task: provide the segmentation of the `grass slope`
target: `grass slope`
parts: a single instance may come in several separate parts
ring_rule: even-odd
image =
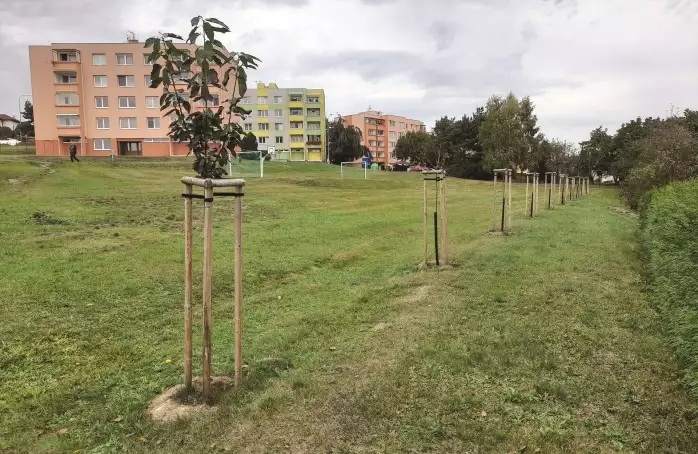
[[[250,178],[245,197],[245,358],[250,367],[245,387],[223,397],[215,414],[190,421],[155,427],[144,415],[148,400],[167,387],[181,382],[183,234],[179,176],[188,173],[188,160],[70,162],[7,157],[0,162],[0,276],[0,451],[17,452],[334,452],[694,452],[698,441],[694,407],[677,382],[678,368],[641,287],[635,248],[636,219],[608,207],[618,203],[613,192],[603,190],[532,220],[523,218],[523,206],[515,205],[515,234],[504,237],[486,232],[492,224],[492,183],[449,180],[449,234],[456,267],[449,270],[420,272],[422,183],[418,175],[378,173],[367,179],[339,179],[336,166],[274,163],[266,167],[264,180]],[[232,201],[222,200],[215,205],[214,308],[214,372],[232,372]],[[195,209],[195,296],[200,300],[202,211]],[[516,187],[516,204],[523,199],[522,188]],[[195,353],[201,351],[197,330]]]

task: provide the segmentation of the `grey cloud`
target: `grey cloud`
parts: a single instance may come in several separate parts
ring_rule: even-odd
[[[435,42],[437,51],[441,51],[449,49],[453,44],[457,25],[452,22],[440,21],[436,21],[429,26],[428,31]]]

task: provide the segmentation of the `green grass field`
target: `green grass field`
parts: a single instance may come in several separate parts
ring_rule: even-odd
[[[0,320],[0,451],[16,453],[69,452],[91,453],[294,452],[612,453],[696,453],[698,444],[698,411],[678,382],[678,366],[644,293],[636,249],[636,217],[620,211],[616,192],[604,189],[533,219],[523,218],[523,188],[516,186],[513,236],[488,233],[493,223],[491,183],[449,180],[449,232],[453,269],[422,271],[422,184],[419,174],[372,173],[366,181],[356,178],[339,179],[339,168],[322,164],[267,164],[264,179],[249,178],[244,201],[244,356],[250,372],[243,387],[222,397],[215,412],[190,421],[154,426],[144,413],[150,399],[168,387],[182,382],[183,214],[181,175],[190,174],[190,160],[67,161],[7,156],[0,159]],[[218,375],[232,373],[232,200],[215,202],[214,273],[214,370]],[[201,206],[195,208],[195,372],[200,374]]]
[[[21,143],[15,146],[0,144],[0,156],[7,155],[26,155],[24,156],[32,155],[32,156],[36,154],[35,148],[34,144],[27,144]]]

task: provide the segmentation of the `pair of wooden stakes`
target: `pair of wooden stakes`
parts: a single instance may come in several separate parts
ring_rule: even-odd
[[[204,223],[203,232],[204,238],[203,265],[203,356],[202,397],[203,403],[210,403],[212,372],[211,368],[213,319],[212,314],[213,237],[213,209],[214,197],[235,197],[234,220],[234,321],[235,328],[234,379],[235,388],[241,382],[242,355],[242,198],[244,194],[241,189],[245,186],[245,179],[204,179],[184,176],[181,180],[185,187],[185,191],[182,195],[184,199],[185,263],[184,306],[185,356],[184,369],[185,389],[188,394],[192,389],[192,210],[193,199],[202,199],[204,203]],[[232,188],[234,192],[214,192],[214,188]],[[203,195],[193,193],[193,187],[201,187],[204,191]]]
[[[433,223],[434,253],[436,266],[445,265],[449,264],[449,253],[447,231],[447,214],[446,191],[445,179],[447,174],[442,170],[430,170],[421,172],[424,177],[423,216],[424,256],[424,265],[429,266],[429,201],[428,187],[430,181],[434,181],[434,200]],[[439,250],[439,238],[440,236],[443,249],[443,257],[440,257]],[[441,229],[439,236],[439,215],[440,213]]]
[[[545,172],[544,177],[544,196],[547,196],[547,209],[553,209],[558,200],[563,206],[566,200],[573,198],[579,198],[589,193],[589,177],[572,177],[554,172]],[[493,186],[493,205],[494,217],[493,232],[498,230],[504,233],[510,231],[512,224],[511,208],[512,198],[512,169],[494,169]],[[537,216],[539,205],[540,173],[525,173],[526,181],[524,215],[532,217]],[[498,206],[497,183],[500,173],[503,177],[503,187],[501,199],[501,215]],[[531,196],[529,205],[529,184],[532,184]]]

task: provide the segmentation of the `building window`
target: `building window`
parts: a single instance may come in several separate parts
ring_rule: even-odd
[[[147,117],[147,125],[148,129],[160,129],[160,118],[158,117]]]
[[[267,118],[268,116],[268,110],[258,110],[258,116],[261,118]]]
[[[406,134],[406,132],[402,131],[400,132],[399,133],[399,137],[404,137]]]
[[[269,129],[269,124],[267,123],[258,123],[258,130],[263,131],[268,131]]]
[[[137,127],[137,122],[135,117],[121,117],[120,120],[120,129],[136,129]]]
[[[369,129],[368,131],[368,135],[376,135],[376,130],[374,129]]]
[[[247,131],[252,131],[252,123],[244,123],[244,130]]]
[[[278,144],[282,144],[284,143],[284,139],[283,136],[276,136],[275,139],[275,143]]]
[[[59,52],[58,55],[58,61],[65,62],[76,62],[78,61],[77,54],[75,51],[70,51],[68,52]]]
[[[134,87],[135,85],[135,77],[132,75],[120,75],[116,77],[118,78],[118,86],[121,87]]]
[[[109,106],[108,101],[108,97],[104,96],[98,96],[94,98],[95,100],[95,107],[98,108],[108,108]]]
[[[277,118],[279,118],[283,116],[283,110],[281,109],[275,109],[274,112],[274,116]]]
[[[170,139],[166,138],[144,138],[143,141],[145,143],[168,143]]]
[[[385,156],[385,152],[378,152],[377,155],[378,158],[384,158]]]
[[[212,98],[207,101],[208,106],[210,107],[214,107],[219,106],[220,100],[219,95],[217,94],[211,94]],[[199,100],[199,105],[202,106],[206,106],[206,102],[204,99],[200,99],[202,100]]]
[[[284,124],[282,123],[275,123],[275,130],[278,131],[283,131],[284,129]]]
[[[302,129],[303,127],[303,122],[290,122],[290,128],[293,129]]]
[[[319,135],[308,135],[307,138],[308,142],[317,142],[317,143],[321,142],[321,136]]]
[[[307,115],[310,116],[320,116],[320,109],[307,109]]]
[[[133,65],[133,54],[117,54],[117,65]]]
[[[108,86],[108,80],[106,75],[95,75],[94,78],[94,85],[95,87],[104,88]]]
[[[406,127],[406,123],[404,122],[400,122],[399,126],[401,130],[402,129],[405,129]]]
[[[118,97],[119,108],[135,108],[136,106],[136,98],[134,97]]]
[[[96,118],[97,124],[97,129],[109,129],[109,118],[107,117],[98,117]]]
[[[78,94],[71,92],[64,92],[62,93],[56,93],[56,104],[60,106],[78,106]]]
[[[93,54],[92,57],[93,65],[96,66],[102,66],[106,65],[106,55],[104,54]]]
[[[289,114],[292,115],[299,116],[303,116],[303,110],[301,109],[290,109],[290,110]]]
[[[294,143],[302,143],[303,141],[303,136],[297,135],[292,135],[291,138],[291,142]]]
[[[302,102],[303,100],[303,94],[290,94],[289,97],[290,101],[295,102]]]
[[[57,114],[57,122],[59,127],[76,127],[80,126],[80,119],[79,115],[71,114]]]
[[[389,136],[392,137],[396,137],[396,132],[394,131],[389,131]]]
[[[149,108],[159,108],[160,106],[159,98],[156,96],[150,96],[146,97],[146,107]]]
[[[80,126],[80,120],[79,115],[71,114],[57,114],[57,122],[59,127],[73,127]]]
[[[94,139],[93,148],[96,151],[111,151],[111,140],[109,139]]]
[[[153,65],[153,61],[151,59],[149,54],[143,54],[143,57],[144,65],[148,66],[152,66]]]
[[[145,87],[150,88],[150,87],[152,83],[152,79],[150,75],[145,75],[144,77],[144,81]]]
[[[282,104],[283,102],[283,97],[281,96],[274,96],[274,104]]]
[[[321,129],[321,125],[320,122],[308,122],[307,125],[307,129],[310,130],[319,130]]]
[[[267,142],[267,137],[259,137],[258,139],[258,143],[261,144],[266,144]]]
[[[248,96],[246,96],[241,98],[241,104],[245,104],[249,105],[250,103],[250,97]]]
[[[55,80],[56,84],[76,84],[77,82],[77,76],[75,72],[65,72],[61,73],[55,73]]]
[[[369,141],[369,146],[375,147],[376,145],[376,141],[372,140]]]
[[[307,98],[307,102],[310,103],[319,103],[320,101],[319,97],[317,96],[308,96]]]
[[[265,96],[258,96],[257,99],[257,104],[267,104],[268,98]]]
[[[391,148],[395,148],[396,146],[396,142],[392,141],[394,142],[390,142],[390,146]]]
[[[385,142],[383,141],[378,141],[377,144],[378,147],[383,147],[385,146]]]
[[[176,83],[179,82],[185,81],[191,77],[191,72],[187,71],[179,71],[181,72],[172,74],[172,81]]]
[[[396,126],[396,122],[394,120],[390,120],[389,122],[389,126],[391,127],[395,127]]]

